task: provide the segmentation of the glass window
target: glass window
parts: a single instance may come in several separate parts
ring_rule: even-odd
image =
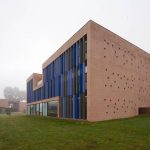
[[[39,104],[36,104],[36,115],[39,115],[40,111],[39,108]]]
[[[30,115],[30,105],[28,105],[27,108],[27,115]]]
[[[42,103],[40,103],[40,112],[39,110],[41,117],[42,115]]]
[[[45,103],[43,103],[43,116],[47,116],[47,102]]]
[[[31,110],[30,108],[31,114],[31,115],[35,115],[35,105],[31,105]]]
[[[48,103],[48,116],[54,117],[58,117],[57,116],[58,102],[59,101],[51,101],[49,102]]]

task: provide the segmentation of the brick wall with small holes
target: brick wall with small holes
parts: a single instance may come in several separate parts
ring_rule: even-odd
[[[104,120],[129,117],[138,115],[138,111],[139,107],[150,107],[150,55],[139,48],[130,43],[113,33],[100,26],[97,24],[93,23],[90,28],[92,33],[89,36],[89,46],[88,63],[89,61],[88,70],[88,74],[90,78],[88,78],[90,82],[88,85],[88,105],[87,103],[88,112],[87,119],[91,121]]]

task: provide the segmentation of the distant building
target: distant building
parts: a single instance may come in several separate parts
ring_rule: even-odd
[[[27,111],[29,115],[35,115],[52,116],[60,118],[85,119],[89,121],[97,121],[136,116],[140,113],[145,113],[150,112],[150,55],[146,52],[134,45],[96,23],[92,21],[89,21],[50,57],[42,65],[43,74],[32,74],[27,80]]]
[[[0,99],[0,114],[6,114],[7,112],[8,107],[9,105],[9,101],[6,99]]]
[[[0,99],[0,107],[8,108],[9,104],[9,100],[5,99]]]
[[[0,99],[0,107],[1,109],[4,108],[2,109],[7,108],[12,108],[10,109],[14,112],[26,112],[26,103],[27,105],[26,101],[20,101],[22,102],[18,101],[10,101],[6,99]]]

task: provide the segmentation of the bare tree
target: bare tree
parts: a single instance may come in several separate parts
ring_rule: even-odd
[[[7,86],[4,90],[4,94],[5,98],[11,101],[19,101],[27,99],[26,98],[26,92],[24,91],[20,91],[19,88],[15,87],[13,88],[8,86],[8,88]]]

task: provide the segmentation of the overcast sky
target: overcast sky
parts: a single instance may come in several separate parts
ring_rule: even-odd
[[[131,42],[148,52],[150,52],[150,0],[0,0],[0,98],[3,98],[3,89],[7,86],[17,87],[22,90],[26,90],[26,80],[33,72],[42,73],[42,63],[52,54],[67,40],[77,31],[89,20],[91,19],[96,22],[112,31]]]

